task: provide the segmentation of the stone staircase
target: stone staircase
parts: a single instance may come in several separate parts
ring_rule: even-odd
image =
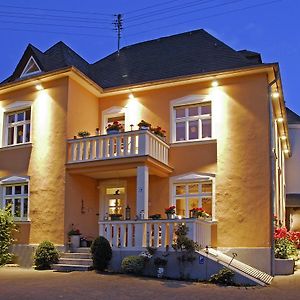
[[[63,272],[82,271],[89,271],[93,269],[92,264],[93,266],[93,263],[91,257],[90,248],[85,248],[81,247],[76,249],[76,252],[72,252],[70,253],[66,252],[61,254],[60,258],[58,263],[52,265],[52,269],[55,271]]]

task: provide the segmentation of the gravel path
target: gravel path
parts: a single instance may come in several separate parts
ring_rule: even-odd
[[[122,300],[131,299],[155,300],[162,299],[195,299],[232,300],[236,299],[241,300],[253,299],[292,300],[300,299],[300,271],[299,268],[293,276],[280,276],[275,278],[271,286],[265,287],[221,287],[210,284],[197,283],[193,283],[171,280],[160,280],[145,278],[140,278],[123,275],[109,275],[97,274],[94,272],[83,272],[61,273],[49,271],[37,271],[30,269],[11,268],[5,267],[0,268],[0,300],[7,300],[13,299],[22,300],[41,300],[64,299],[69,300],[118,299]]]

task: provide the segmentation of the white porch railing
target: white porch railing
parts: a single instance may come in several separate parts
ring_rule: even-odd
[[[99,221],[99,235],[105,237],[110,243],[113,249],[141,250],[145,247],[149,246],[164,249],[168,244],[170,251],[175,235],[176,225],[184,223],[189,227],[188,236],[202,247],[211,246],[211,227],[214,222],[195,219],[176,219],[174,220],[154,220],[122,221]]]
[[[68,162],[73,163],[90,161],[122,158],[129,157],[149,155],[150,156],[165,164],[168,164],[168,152],[169,146],[159,138],[147,130],[140,130],[138,131],[132,131],[116,134],[95,136],[91,137],[68,140],[69,151],[68,156]]]

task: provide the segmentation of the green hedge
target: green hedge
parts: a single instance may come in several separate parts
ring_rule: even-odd
[[[9,209],[4,210],[0,209],[0,266],[5,264],[11,260],[12,256],[12,255],[9,251],[9,246],[12,244],[13,240],[13,231],[15,231],[16,227],[13,217]]]
[[[112,250],[110,245],[108,241],[105,237],[101,236],[96,238],[93,242],[91,246],[91,250],[93,262],[93,266],[95,270],[102,271],[104,271],[108,266],[110,259],[111,261],[112,255]]]
[[[42,241],[44,242],[40,243],[36,250],[34,257],[36,269],[41,270],[51,269],[51,265],[57,263],[59,259],[59,253],[52,242],[48,241]]]

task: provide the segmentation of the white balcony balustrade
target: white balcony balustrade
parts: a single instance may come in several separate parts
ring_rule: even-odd
[[[189,229],[187,236],[196,242],[203,248],[207,246],[211,246],[211,227],[215,222],[196,219],[176,219],[174,220],[148,220],[126,221],[99,221],[99,235],[105,237],[110,243],[113,249],[140,250],[148,246],[149,246],[164,250],[168,244],[170,250],[172,250],[172,244],[175,237],[175,232],[177,224],[186,224]]]
[[[132,131],[115,134],[104,135],[68,140],[68,145],[69,149],[68,156],[68,162],[73,163],[102,160],[124,158],[148,155],[167,165],[168,163],[168,154],[169,146],[162,140],[147,130],[140,130],[138,131]]]

